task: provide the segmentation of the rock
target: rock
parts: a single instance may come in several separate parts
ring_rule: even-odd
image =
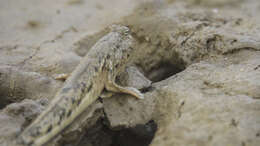
[[[9,105],[4,109],[0,111],[0,144],[4,146],[6,146],[15,145],[12,143],[18,134],[32,121],[44,110],[48,103],[48,101],[45,97],[36,101],[31,100],[27,99],[24,100],[20,103],[14,103]]]
[[[143,73],[141,73],[137,67],[133,66],[130,66],[126,68],[125,72],[123,72],[117,77],[117,81],[123,86],[129,86],[137,88],[135,89],[141,89],[139,90],[143,89],[148,88],[150,87],[152,82],[143,75]]]
[[[226,66],[222,66],[205,62],[201,62],[190,66],[183,72],[160,83],[158,83],[159,91],[164,93],[167,98],[171,98],[170,108],[166,109],[163,105],[159,106],[157,110],[165,112],[165,116],[161,117],[158,120],[159,127],[151,146],[157,146],[162,145],[166,146],[183,145],[211,145],[215,146],[222,145],[228,145],[232,146],[239,145],[244,145],[257,146],[260,142],[257,136],[260,128],[259,111],[260,103],[257,98],[259,93],[256,93],[256,89],[259,89],[259,82],[260,76],[259,71],[253,70],[260,55],[259,53],[248,56],[248,51],[239,54],[247,56],[247,60],[235,65],[232,63]],[[164,98],[160,98],[157,100],[165,100]],[[244,68],[244,72],[240,70]]]
[[[113,128],[128,127],[132,127],[138,124],[144,124],[148,122],[151,118],[151,116],[155,107],[155,103],[154,99],[149,98],[149,96],[145,96],[144,100],[139,100],[134,97],[129,95],[116,94],[107,100],[106,97],[103,101],[104,107],[104,111],[109,122],[109,125]],[[118,79],[122,84],[123,86],[127,86],[134,87],[138,89],[146,89],[150,87],[151,83],[152,82],[145,77],[144,77],[142,73],[140,73],[138,69],[135,67],[128,67],[125,72],[121,74]]]
[[[9,103],[15,102],[16,101],[20,101],[26,98],[29,99],[34,99],[45,98],[52,99],[55,94],[56,93],[58,88],[60,88],[63,82],[61,82],[57,81],[50,77],[42,75],[42,74],[35,72],[25,71],[16,67],[10,66],[0,66],[0,92],[1,102],[0,107],[2,108]]]

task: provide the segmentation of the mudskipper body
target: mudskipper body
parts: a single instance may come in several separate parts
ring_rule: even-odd
[[[136,50],[133,46],[134,40],[131,35],[129,30],[126,26],[113,25],[110,33],[107,34],[96,43],[87,54],[65,82],[63,87],[59,90],[51,103],[47,109],[37,117],[35,121],[24,130],[18,138],[18,143],[28,146],[40,146],[49,141],[62,131],[66,127],[70,124],[92,103],[100,96],[105,89],[108,92],[117,92],[129,94],[141,99],[143,96],[138,90],[132,87],[123,87],[115,83],[115,79],[118,74],[125,69],[126,64]]]

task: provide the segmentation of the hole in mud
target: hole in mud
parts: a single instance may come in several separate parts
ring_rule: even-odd
[[[123,128],[119,130],[112,130],[110,129],[100,120],[96,125],[89,129],[84,137],[78,145],[79,146],[91,145],[92,146],[149,146],[152,140],[157,129],[157,124],[152,120],[147,123],[143,125],[138,125],[134,127],[130,128]]]
[[[16,101],[14,101],[7,97],[4,97],[0,96],[1,101],[0,104],[0,110],[3,109],[8,105],[15,102]]]
[[[0,83],[0,110],[3,109],[10,104],[17,102],[19,102],[25,98],[22,97],[25,97],[24,92],[23,94],[22,89],[16,88],[16,91],[12,91],[10,88],[3,86],[2,87]],[[1,79],[0,81],[1,83]]]
[[[151,80],[151,81],[156,82],[163,80],[167,78],[184,70],[185,68],[186,67],[182,64],[180,65],[174,64],[167,62],[162,62],[157,65],[155,66],[157,67],[152,68],[147,77]]]

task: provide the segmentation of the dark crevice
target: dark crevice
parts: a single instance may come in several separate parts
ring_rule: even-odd
[[[239,52],[243,50],[254,51],[259,51],[259,50],[253,47],[238,47],[235,49],[229,50],[223,53],[223,55],[234,54]]]
[[[0,84],[0,100],[1,98],[0,106],[0,110],[3,109],[10,104],[19,102],[23,100],[25,98],[21,98],[24,97],[19,90],[15,91],[17,92],[9,91],[9,89],[3,88],[2,89]],[[19,95],[19,99],[18,97]]]
[[[87,145],[98,146],[149,146],[149,145],[154,137],[154,135],[157,129],[157,124],[152,120],[147,123],[143,125],[136,125],[135,127],[129,128],[121,128],[118,130],[113,130],[107,126],[106,121],[103,119],[98,121],[96,125],[91,128],[87,130],[87,132],[82,139],[78,145],[79,146]]]
[[[8,89],[5,89],[7,88],[1,86],[1,82],[0,85],[0,100],[1,98],[0,106],[0,110],[3,109],[10,104],[14,103],[19,102],[22,100],[23,100],[23,98],[19,98],[16,96],[13,95],[17,93],[14,93]],[[20,93],[18,90],[17,94],[18,93],[18,95],[22,95],[20,94],[19,93]],[[20,96],[21,97],[23,96]]]
[[[141,93],[143,93],[150,92],[154,90],[154,87],[150,86],[148,87],[147,87],[140,89]]]
[[[1,101],[0,102],[0,110],[5,108],[8,105],[12,103],[21,101],[23,98],[21,97],[26,97],[23,92],[23,89],[16,87],[15,84],[12,88],[11,83],[10,74],[6,73],[3,73],[1,69],[0,76],[0,97]]]
[[[128,128],[120,130],[116,132],[114,137],[113,138],[113,142],[111,146],[149,146],[149,145],[151,142],[157,129],[157,126],[155,122],[153,121],[149,121],[149,122],[143,125],[138,125],[132,128]]]
[[[12,103],[17,102],[17,101],[9,97],[4,97],[0,95],[1,102],[0,103],[0,110],[3,109],[8,105]]]
[[[184,70],[185,68],[185,66],[184,65],[180,65],[174,64],[167,62],[162,62],[160,63],[155,67],[151,69],[151,70],[147,76],[151,81],[156,82],[163,80]]]

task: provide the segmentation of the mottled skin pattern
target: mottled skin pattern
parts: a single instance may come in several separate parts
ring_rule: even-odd
[[[128,28],[123,26],[113,25],[111,32],[99,40],[91,49],[76,68],[71,75],[66,81],[63,86],[58,92],[49,107],[29,126],[18,137],[17,143],[27,146],[41,146],[50,140],[62,131],[66,127],[74,121],[77,116],[81,114],[84,110],[100,96],[104,90],[108,91],[125,93],[130,94],[138,98],[143,98],[143,96],[137,89],[130,87],[122,87],[116,84],[115,81],[116,75],[125,68],[125,65],[129,60],[135,50],[133,46],[134,39],[131,36]]]

